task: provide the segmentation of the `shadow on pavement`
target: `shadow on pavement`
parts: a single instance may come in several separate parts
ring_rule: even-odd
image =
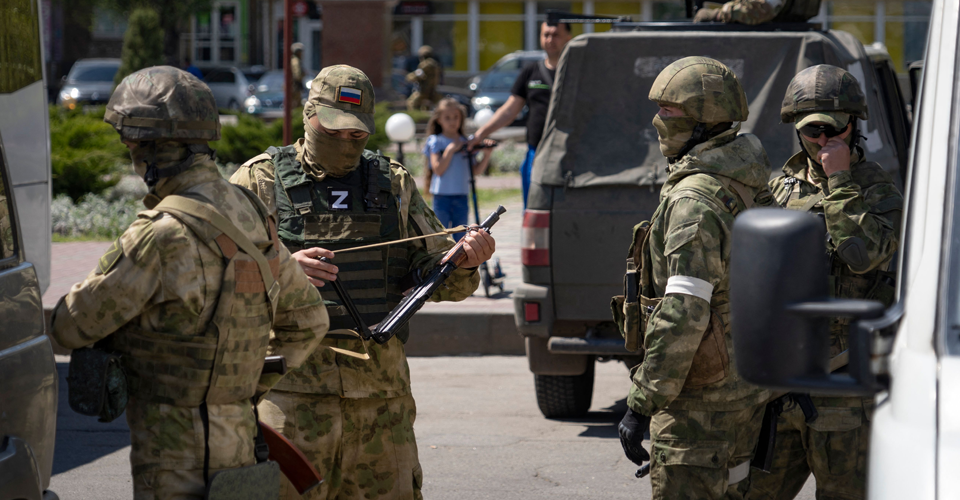
[[[565,419],[558,419],[558,421],[572,423],[584,424],[587,427],[578,435],[582,437],[603,438],[614,438],[619,439],[619,435],[617,427],[627,410],[626,397],[609,406],[598,411],[594,411],[588,412],[584,417]]]
[[[129,431],[124,415],[109,423],[100,423],[96,417],[89,417],[74,412],[70,407],[68,401],[68,387],[66,379],[68,371],[68,362],[58,362],[59,387],[56,442],[53,469],[53,474],[58,474],[82,466],[130,445]]]

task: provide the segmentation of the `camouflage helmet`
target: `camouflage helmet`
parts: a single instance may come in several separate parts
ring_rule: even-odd
[[[687,57],[671,63],[658,75],[650,90],[649,99],[660,105],[674,106],[684,111],[686,115],[691,117],[702,123],[711,124],[726,122],[737,122],[746,120],[749,114],[747,98],[736,76],[728,67],[716,60],[704,57]]]
[[[296,43],[292,43],[290,48],[291,52],[291,53],[295,53],[299,51],[303,51],[305,46],[303,45],[305,44],[298,42],[294,42]]]
[[[797,120],[797,128],[814,121],[824,122],[842,128],[849,122],[849,115],[861,119],[867,119],[867,106],[865,96],[856,78],[846,70],[835,66],[822,64],[804,69],[794,77],[788,86],[781,108],[781,119],[783,123],[791,123]],[[796,119],[803,116],[800,120]]]
[[[156,66],[137,71],[124,78],[114,91],[106,107],[104,121],[112,125],[126,141],[140,141],[169,140],[185,142],[199,142],[214,141],[220,139],[220,125],[218,111],[214,97],[209,87],[191,74],[171,66]]]
[[[427,57],[432,57],[434,52],[432,47],[428,45],[422,45],[418,50],[418,56],[422,58]]]

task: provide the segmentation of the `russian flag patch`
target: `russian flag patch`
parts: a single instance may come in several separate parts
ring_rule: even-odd
[[[343,102],[360,105],[362,101],[362,91],[359,89],[348,87],[340,86],[338,92],[338,101]]]

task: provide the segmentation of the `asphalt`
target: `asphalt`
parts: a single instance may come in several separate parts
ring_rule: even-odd
[[[428,303],[411,320],[411,336],[406,348],[408,356],[488,355],[524,355],[523,340],[516,332],[513,314],[512,293],[521,281],[520,246],[520,234],[522,223],[522,202],[518,197],[499,202],[508,210],[495,227],[493,233],[497,243],[497,249],[494,255],[506,275],[503,292],[491,288],[492,298],[485,297],[482,286],[470,297],[460,302]],[[68,292],[74,284],[81,282],[96,266],[99,259],[110,246],[112,242],[66,242],[52,244],[51,282],[43,297],[43,305],[48,317],[60,298]],[[516,176],[478,178],[478,187],[482,189],[520,188],[520,178]],[[481,204],[481,218],[496,208],[495,204]],[[55,345],[56,354],[69,354],[68,350]]]

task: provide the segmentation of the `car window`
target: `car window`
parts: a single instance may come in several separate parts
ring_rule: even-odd
[[[84,65],[76,68],[75,66],[67,80],[77,82],[112,82],[120,65],[110,65]]]
[[[0,265],[6,264],[3,261],[16,256],[17,252],[14,235],[15,228],[11,204],[13,200],[13,194],[9,184],[6,180],[5,174],[6,170],[6,165],[4,164],[2,143],[0,143]]]
[[[509,91],[512,87],[523,66],[523,59],[516,58],[496,64],[483,78],[479,86],[482,91]]]
[[[283,89],[283,75],[282,71],[271,71],[264,75],[257,83],[257,92],[278,91]]]
[[[207,83],[235,83],[235,76],[232,72],[228,71],[216,71],[211,73],[203,80]]]

